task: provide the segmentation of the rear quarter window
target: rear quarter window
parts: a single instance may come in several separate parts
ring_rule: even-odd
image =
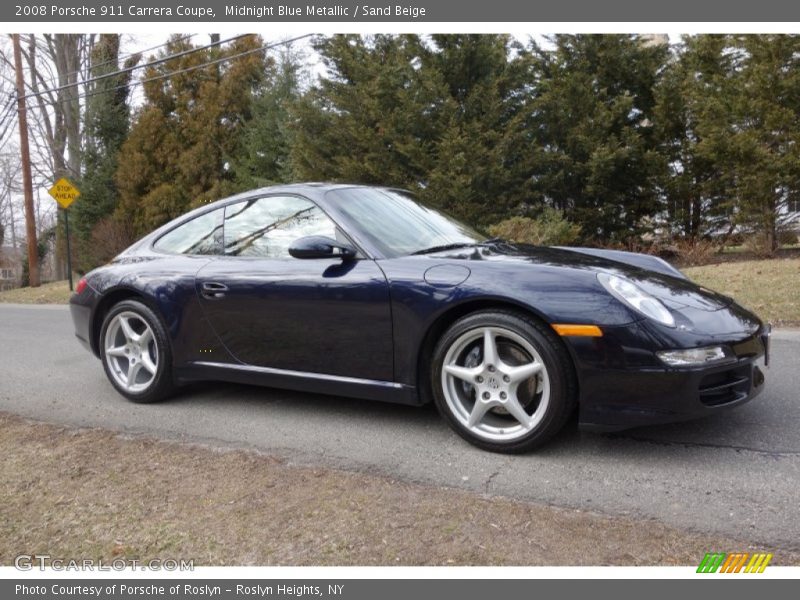
[[[154,249],[161,252],[176,254],[199,255],[215,255],[221,253],[222,243],[222,223],[223,209],[218,209],[203,214],[180,225],[161,236],[153,245]]]

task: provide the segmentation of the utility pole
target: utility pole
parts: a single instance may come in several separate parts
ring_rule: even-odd
[[[34,207],[29,145],[23,69],[19,34],[15,33],[12,37],[16,76],[16,83],[20,141],[20,146],[24,192],[25,215],[30,287],[38,287],[40,282]]]

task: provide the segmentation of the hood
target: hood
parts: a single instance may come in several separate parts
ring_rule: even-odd
[[[639,254],[618,252],[614,254],[614,259],[587,253],[579,249],[572,250],[565,248],[546,247],[502,242],[435,253],[426,256],[433,258],[444,258],[468,261],[503,262],[562,269],[573,269],[612,273],[632,280],[644,290],[672,309],[689,308],[706,311],[715,311],[729,306],[734,302],[731,298],[700,286],[680,276],[670,274],[658,264],[660,259]],[[645,259],[650,259],[657,270],[641,267]],[[628,253],[633,264],[623,261]]]

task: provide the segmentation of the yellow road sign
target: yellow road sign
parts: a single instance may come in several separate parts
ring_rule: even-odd
[[[77,198],[80,194],[80,192],[74,184],[65,178],[61,178],[47,191],[59,204],[62,208],[67,209]]]

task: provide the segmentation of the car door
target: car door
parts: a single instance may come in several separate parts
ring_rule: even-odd
[[[292,195],[272,195],[229,204],[224,210],[224,254],[203,267],[196,275],[196,289],[206,316],[220,340],[237,361],[250,365],[280,369],[388,381],[393,379],[393,351],[389,288],[383,272],[373,260],[361,257],[344,261],[340,258],[298,259],[290,256],[288,250],[294,240],[309,235],[344,236],[333,221],[310,199]]]
[[[129,276],[123,280],[127,285],[146,290],[156,302],[161,316],[170,335],[174,364],[179,367],[208,357],[208,351],[220,345],[204,316],[196,291],[195,279],[198,271],[222,253],[222,232],[224,209],[218,208],[200,214],[170,229],[155,240],[152,246],[152,255],[147,257],[148,267],[140,270],[137,260],[128,263]]]

